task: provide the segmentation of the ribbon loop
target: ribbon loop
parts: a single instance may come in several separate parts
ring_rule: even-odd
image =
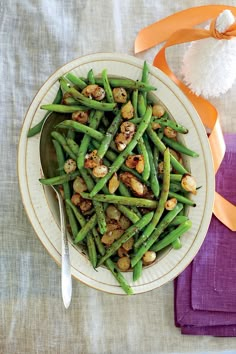
[[[214,164],[214,169],[216,173],[224,157],[225,151],[225,144],[216,108],[208,101],[201,97],[196,95],[178,79],[170,69],[167,63],[165,55],[165,49],[173,45],[179,44],[212,37],[219,39],[230,39],[236,36],[236,23],[231,26],[223,33],[218,32],[215,25],[216,19],[212,20],[209,30],[203,29],[196,29],[192,27],[205,21],[213,16],[218,16],[221,11],[228,9],[236,16],[236,7],[232,6],[216,5],[210,5],[208,6],[202,6],[182,11],[161,20],[139,32],[135,42],[135,53],[151,48],[154,45],[160,43],[164,40],[167,40],[165,44],[157,54],[154,60],[153,65],[159,68],[165,73],[178,85],[193,104],[203,122],[204,125],[211,129],[211,133],[209,137],[209,141],[211,148]],[[213,212],[218,219],[232,231],[236,231],[236,207],[221,196],[216,191]],[[176,20],[178,20],[177,31],[170,33],[170,28],[174,29],[176,25]]]

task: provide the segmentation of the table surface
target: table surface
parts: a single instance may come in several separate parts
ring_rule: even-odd
[[[16,165],[19,134],[27,108],[37,91],[52,72],[65,63],[80,56],[95,52],[119,52],[133,55],[133,46],[136,35],[140,29],[162,18],[191,6],[205,5],[204,1],[142,0],[111,1],[61,0],[1,0],[0,5],[0,52],[1,57],[0,74],[2,85],[2,91],[0,97],[1,144],[0,155],[1,166],[0,251],[0,353],[7,354],[22,353],[84,353],[88,354],[113,353],[231,353],[235,352],[235,339],[224,338],[184,336],[174,327],[173,310],[173,282],[148,293],[131,297],[114,296],[99,292],[73,280],[73,301],[68,311],[63,308],[60,289],[60,270],[48,254],[36,236],[23,208],[19,190]],[[212,99],[219,112],[223,130],[227,132],[236,132],[236,99],[234,86],[228,93],[217,99]],[[179,72],[182,58],[186,45],[167,50],[169,61],[174,71]],[[159,46],[137,56],[151,62]],[[221,0],[207,1],[208,4],[221,4]],[[232,1],[224,0],[225,4],[232,5]]]

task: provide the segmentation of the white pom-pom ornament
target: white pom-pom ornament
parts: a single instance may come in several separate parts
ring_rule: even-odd
[[[232,86],[236,78],[236,38],[226,39],[219,39],[211,37],[210,38],[202,39],[196,42],[192,42],[189,48],[184,55],[182,71],[185,84],[197,95],[201,95],[205,97],[216,97],[227,92]],[[231,25],[235,23],[235,19],[231,11],[225,10],[217,17],[215,29],[220,33],[224,33]]]

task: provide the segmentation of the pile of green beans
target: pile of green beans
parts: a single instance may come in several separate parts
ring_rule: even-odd
[[[181,154],[196,158],[199,154],[178,141],[178,134],[188,134],[188,129],[172,119],[166,110],[162,116],[156,116],[154,109],[158,104],[151,101],[149,92],[157,89],[149,84],[149,68],[145,61],[140,82],[129,79],[109,77],[105,68],[99,76],[94,75],[93,68],[89,71],[86,78],[81,78],[72,73],[68,73],[59,79],[60,88],[53,103],[40,106],[48,112],[41,122],[29,130],[28,137],[38,134],[45,119],[51,111],[66,114],[66,119],[56,126],[51,134],[58,163],[58,175],[52,178],[38,180],[44,185],[55,185],[60,186],[65,202],[69,225],[69,231],[73,238],[73,242],[86,248],[88,257],[94,270],[103,265],[110,270],[126,294],[132,294],[133,290],[122,272],[133,271],[133,283],[139,279],[145,266],[155,262],[160,252],[168,246],[177,251],[182,246],[181,236],[189,230],[192,224],[188,217],[188,208],[196,205],[190,194],[197,192],[188,189],[184,183],[186,177],[193,177],[182,163]],[[131,116],[127,117],[122,113],[127,103],[131,105]],[[142,161],[140,170],[134,165],[129,165],[128,160]],[[106,172],[100,176],[95,173],[95,169],[102,166]],[[118,147],[120,134],[122,139],[129,139],[122,148]],[[116,89],[121,90],[123,96],[120,101],[115,93]],[[98,99],[93,90],[99,89],[103,96]],[[166,128],[175,132],[174,138],[167,135]],[[87,117],[87,121],[79,121],[80,112]],[[131,137],[127,125],[132,127],[133,131]],[[112,182],[118,183],[114,191]],[[77,191],[76,182],[82,190]],[[157,123],[158,129],[153,126]],[[71,165],[75,166],[70,170]]]

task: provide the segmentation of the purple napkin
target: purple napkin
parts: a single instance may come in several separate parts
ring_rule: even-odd
[[[236,336],[236,263],[235,259],[236,251],[236,234],[223,225],[213,216],[205,241],[198,254],[190,266],[179,276],[175,282],[175,318],[176,326],[181,327],[181,333],[186,334],[225,336]],[[226,154],[216,177],[216,185],[217,191],[236,205],[236,135],[230,134],[225,134],[226,148]]]

